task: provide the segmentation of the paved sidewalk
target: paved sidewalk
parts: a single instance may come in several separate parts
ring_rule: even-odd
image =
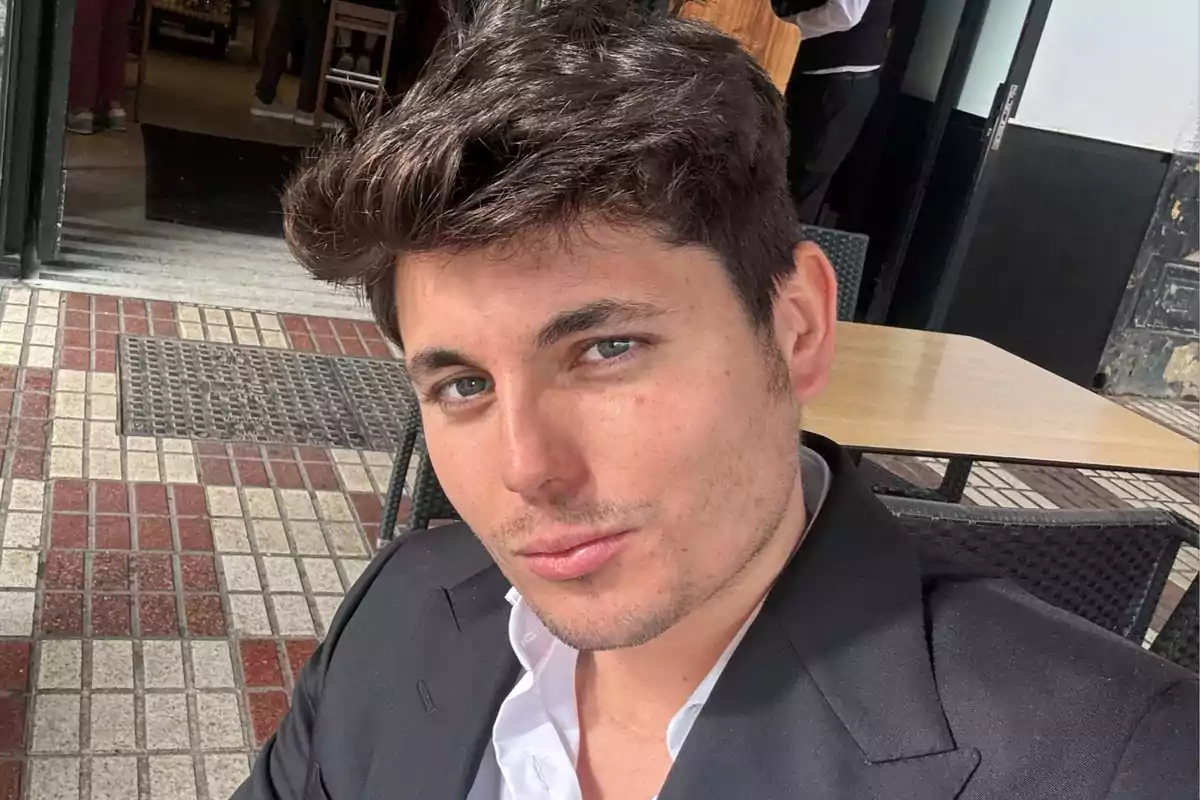
[[[286,710],[296,673],[324,633],[346,590],[367,565],[375,543],[392,459],[385,452],[119,435],[117,422],[123,404],[116,373],[120,333],[256,346],[278,350],[392,359],[397,355],[374,324],[357,320],[239,311],[12,287],[0,299],[0,800],[224,800],[247,773],[251,757]],[[1196,518],[1196,481],[1135,478],[1128,475],[980,465],[967,494],[971,502],[1022,507],[1125,507],[1156,504]],[[936,482],[944,465],[934,460],[880,459],[892,468],[922,482]],[[1196,572],[1196,554],[1182,556],[1173,580],[1181,588]]]
[[[366,566],[375,540],[391,465],[389,453],[123,436],[118,434],[117,336],[123,333],[251,345],[335,355],[393,357],[376,325],[359,321],[243,312],[13,288],[4,292],[0,331],[0,439],[3,455],[0,533],[0,800],[224,799],[243,778],[253,753],[286,709],[295,674],[323,635],[346,590]]]

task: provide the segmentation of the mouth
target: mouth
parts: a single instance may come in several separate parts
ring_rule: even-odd
[[[625,545],[631,531],[623,530],[611,532],[599,531],[584,532],[540,539],[517,552],[518,556],[533,573],[547,580],[564,581],[578,579],[598,570],[616,556]]]

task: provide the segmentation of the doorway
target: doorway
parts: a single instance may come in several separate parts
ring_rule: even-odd
[[[364,316],[356,296],[315,283],[294,261],[283,242],[278,193],[307,150],[319,141],[319,130],[293,117],[305,40],[296,41],[278,84],[275,115],[252,114],[266,44],[279,3],[268,0],[134,0],[130,3],[122,101],[128,119],[123,131],[104,123],[103,108],[97,114],[92,134],[73,124],[71,88],[72,35],[61,27],[73,15],[63,9],[105,0],[66,0],[59,4],[60,26],[51,50],[51,96],[58,95],[61,104],[48,110],[45,179],[36,234],[36,259],[26,259],[23,277],[44,288],[77,289],[200,304],[338,316]]]

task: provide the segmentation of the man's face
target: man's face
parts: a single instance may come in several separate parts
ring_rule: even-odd
[[[421,398],[425,436],[434,467],[448,496],[509,579],[555,635],[582,651],[631,646],[650,640],[735,583],[773,538],[797,490],[797,403],[819,390],[828,366],[832,301],[827,261],[797,258],[798,271],[777,302],[773,331],[755,332],[717,258],[703,248],[668,248],[650,235],[601,227],[564,249],[554,240],[495,251],[407,256],[396,270],[397,309],[409,367]]]

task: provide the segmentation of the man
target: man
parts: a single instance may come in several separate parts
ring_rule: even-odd
[[[253,116],[268,118],[291,119],[298,124],[313,127],[329,10],[327,0],[283,0],[273,23],[250,111]],[[287,68],[287,62],[298,36],[304,42],[299,85],[294,112],[283,105],[277,97],[278,84]]]
[[[785,92],[792,147],[789,160],[790,179],[801,223],[819,223],[822,205],[831,180],[855,144],[878,94],[880,69],[886,57],[893,0],[773,0],[778,14],[800,28],[803,39]]]
[[[836,444],[816,438],[797,448],[796,414],[826,383],[834,348],[835,284],[828,260],[799,236],[784,173],[786,137],[781,99],[768,78],[732,40],[699,23],[633,14],[602,0],[566,0],[531,11],[514,4],[485,6],[390,115],[307,168],[284,197],[292,250],[319,278],[362,285],[383,325],[404,347],[433,464],[466,523],[405,535],[379,555],[347,597],[322,645],[300,675],[292,706],[237,797],[241,800],[568,800],[572,798],[919,800],[1165,798],[1196,796],[1196,677],[999,580],[925,567]]]

